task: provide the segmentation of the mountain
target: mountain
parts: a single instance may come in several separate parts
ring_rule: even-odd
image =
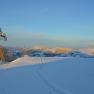
[[[7,61],[8,62],[12,61],[16,59],[25,55],[27,55],[33,57],[78,57],[85,58],[89,57],[90,58],[94,58],[94,48],[86,48],[76,49],[75,51],[75,49],[59,47],[55,48],[50,48],[42,46],[34,46],[36,47],[29,48],[25,48],[11,47],[7,47],[9,48],[4,47],[5,56]]]
[[[79,49],[79,51],[86,52],[90,54],[94,55],[94,47],[86,47],[88,48],[83,48]]]
[[[86,52],[75,50],[70,52],[69,51],[68,55],[73,57],[77,57],[86,58],[94,58],[94,55],[92,55]]]
[[[49,52],[54,53],[63,53],[68,52],[72,50],[71,48],[66,48],[62,47],[50,48],[42,46],[36,46],[31,49],[36,50],[45,51]]]

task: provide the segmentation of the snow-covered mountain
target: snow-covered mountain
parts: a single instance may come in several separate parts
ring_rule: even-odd
[[[76,57],[89,58],[94,58],[94,55],[92,55],[86,52],[75,50],[76,51],[72,51],[68,53],[69,56]]]
[[[68,52],[72,50],[71,48],[66,48],[62,47],[50,48],[42,46],[34,46],[36,47],[32,47],[32,50],[44,51],[52,53],[58,53],[56,54],[60,53],[63,53]]]
[[[80,51],[86,52],[93,55],[94,55],[94,47],[88,47],[86,48],[82,48],[78,50]]]
[[[78,49],[74,50],[76,49],[66,48],[59,48],[61,47],[54,48],[40,47],[36,46],[38,47],[35,47],[31,50],[28,51],[28,55],[34,57],[41,57],[39,56],[46,57],[70,57],[68,56],[77,57],[81,57],[85,58],[90,57],[94,57],[94,55],[92,54],[90,54],[90,51],[87,51],[83,49]],[[93,48],[92,51],[91,52],[93,52]]]
[[[29,56],[36,57],[78,57],[85,58],[89,57],[90,58],[94,58],[94,55],[90,54],[86,52],[75,50],[70,51],[66,53],[67,52],[63,53],[55,53],[44,51],[32,50],[34,51],[32,51],[29,53],[28,54]]]
[[[73,57],[80,57],[85,58],[90,57],[88,58],[94,57],[94,53],[93,55],[94,52],[94,49],[92,48],[93,49],[88,48],[87,50],[87,48],[79,49],[73,50],[75,49],[65,48],[59,48],[61,47],[53,48],[43,47],[39,47],[25,48],[18,48],[14,47],[16,48],[4,48],[5,50],[7,61],[9,62],[14,60],[25,55],[28,55],[32,57],[70,57],[68,56]]]

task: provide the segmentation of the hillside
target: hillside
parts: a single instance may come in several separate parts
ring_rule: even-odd
[[[93,82],[94,76],[94,58],[69,58],[69,59],[57,61],[51,62],[53,63],[40,64],[36,65],[19,67],[7,69],[5,68],[0,70],[0,94],[94,94],[94,80]]]

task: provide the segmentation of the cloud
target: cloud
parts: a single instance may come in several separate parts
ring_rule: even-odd
[[[8,41],[7,42],[1,41],[0,42],[1,45],[10,46],[20,46],[24,47],[22,46],[29,47],[39,45],[41,45],[51,47],[63,47],[61,46],[68,47],[80,47],[92,45],[94,41],[93,40],[89,40],[81,39],[80,40],[75,38],[71,39],[73,38],[67,38],[62,35],[64,34],[56,34],[52,33],[54,34],[50,33],[52,34],[45,32],[42,31],[40,32],[37,31],[35,32],[31,30],[31,31],[26,29],[22,27],[13,27],[11,28],[4,28],[3,32],[4,31],[5,31],[8,37]]]
[[[3,45],[12,46],[31,46],[40,45],[55,46],[60,43],[58,42],[62,40],[57,34],[57,36],[55,35],[51,35],[45,32],[36,32],[32,31],[34,32],[24,29],[26,28],[20,27],[11,27],[13,28],[8,28],[6,29],[5,27],[4,32],[5,30],[8,37],[8,41],[7,42],[3,42],[2,40],[1,44]]]

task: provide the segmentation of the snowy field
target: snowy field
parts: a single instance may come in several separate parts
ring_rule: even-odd
[[[23,61],[22,60],[22,59],[19,60],[18,58],[16,61],[11,62],[12,64],[13,65],[9,67],[3,66],[0,70],[0,94],[94,94],[94,58],[73,58],[60,59],[60,58],[55,59],[51,58],[46,60],[45,58],[45,61],[46,63],[40,64],[34,64],[32,65],[33,62],[37,61],[36,63],[38,63],[39,59],[37,57],[36,59],[32,58],[33,60],[31,61],[34,61],[30,63],[29,57],[24,57]],[[16,66],[14,69],[13,63],[17,65],[17,64],[17,60],[21,62],[20,63],[20,67],[18,67]],[[21,66],[24,65],[21,63],[24,61],[24,64],[28,63],[30,65],[25,66]],[[47,63],[48,62],[52,62],[51,63]],[[29,59],[24,59],[27,58]],[[40,61],[41,63],[41,60]]]
[[[71,57],[31,57],[27,55],[26,55],[13,61],[2,65],[1,64],[0,68],[10,68],[24,66],[29,65],[40,64],[44,63],[42,64],[56,61],[67,59]]]

